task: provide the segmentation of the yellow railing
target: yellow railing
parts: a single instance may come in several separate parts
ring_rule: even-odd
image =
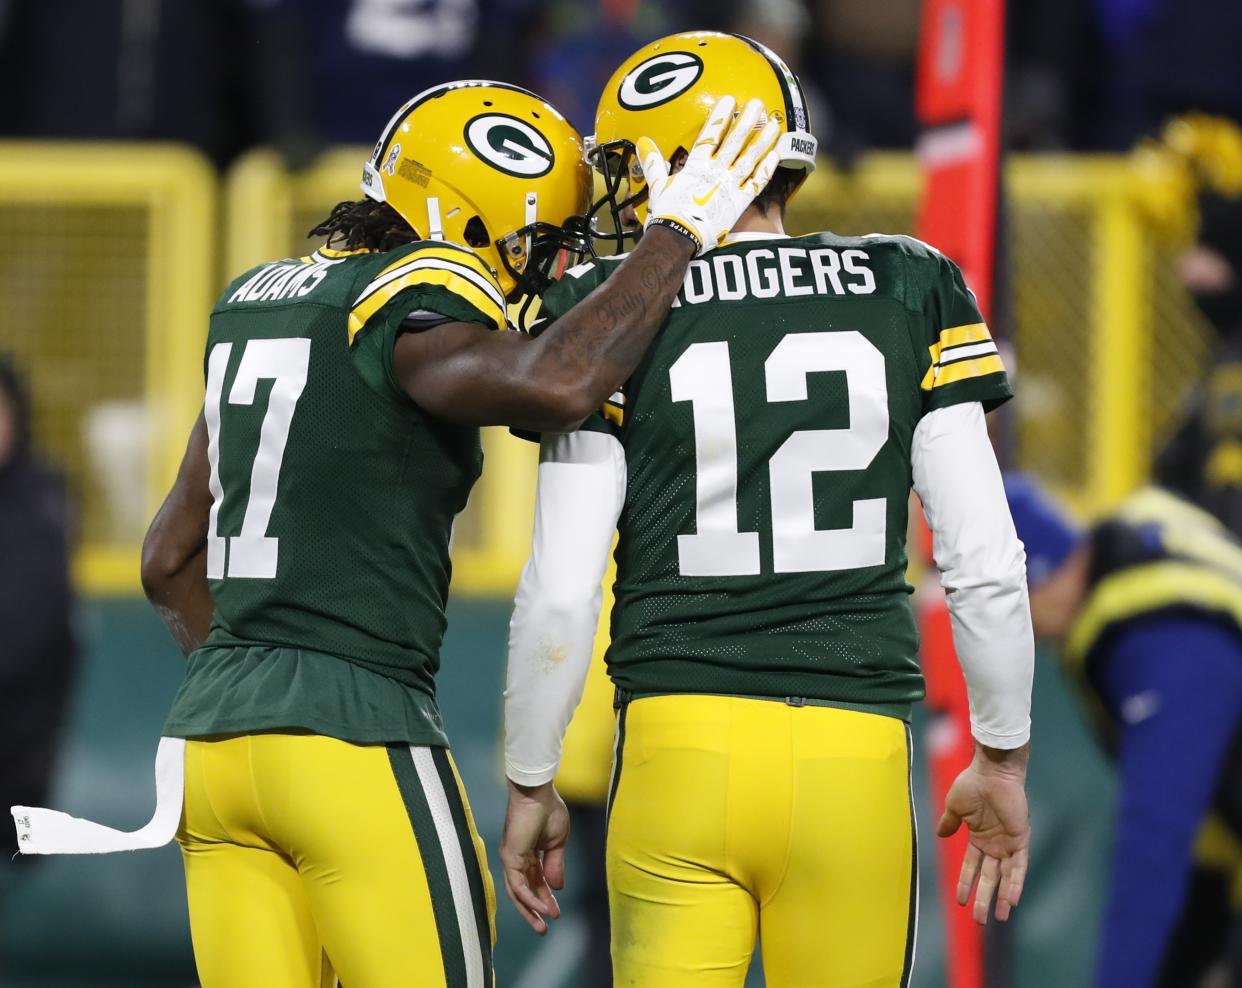
[[[0,245],[0,281],[9,311],[33,312],[35,318],[0,325],[0,349],[12,351],[33,378],[41,440],[65,466],[84,503],[84,542],[75,562],[78,583],[89,591],[131,590],[137,587],[138,546],[131,531],[119,538],[98,517],[99,482],[84,469],[92,454],[83,430],[87,413],[96,401],[141,402],[142,414],[120,422],[145,431],[145,452],[127,496],[141,516],[150,517],[176,473],[184,443],[202,400],[202,350],[215,280],[217,175],[200,155],[177,146],[5,142],[0,145],[0,195],[9,228]],[[112,354],[127,364],[137,360],[141,369],[125,391],[109,373]],[[29,280],[26,264],[60,269],[61,278]],[[132,367],[116,368],[122,378]]]
[[[31,316],[26,326],[0,328],[0,349],[15,349],[36,376],[44,443],[69,469],[86,505],[78,578],[88,592],[126,592],[136,588],[137,535],[131,524],[118,532],[102,513],[98,458],[80,437],[96,401],[140,401],[147,434],[141,516],[148,517],[175,470],[189,425],[202,398],[201,347],[212,293],[234,274],[262,260],[304,253],[306,232],[338,200],[355,197],[365,148],[337,148],[300,173],[288,173],[274,152],[259,149],[243,157],[224,180],[222,237],[214,237],[216,178],[191,152],[170,148],[0,144],[0,201],[43,207],[0,251],[72,256],[83,238],[72,235],[101,210],[122,208],[127,225],[111,231],[102,218],[91,227],[97,251],[77,261],[66,305],[49,308],[41,302],[56,286],[0,272],[0,288]],[[1181,395],[1202,367],[1207,335],[1172,276],[1172,246],[1160,242],[1145,220],[1144,200],[1166,191],[1159,175],[1139,174],[1125,157],[1018,157],[1006,169],[1007,304],[1018,373],[1014,426],[1016,462],[1038,472],[1086,511],[1113,504],[1146,477],[1154,449],[1175,422]],[[501,430],[485,430],[485,473],[454,535],[455,590],[470,593],[507,593],[527,555],[535,463],[534,449]],[[822,166],[800,194],[788,221],[792,233],[824,228],[845,234],[909,231],[919,188],[919,171],[909,155],[875,155],[847,174]],[[57,391],[73,362],[84,362],[72,401]],[[142,380],[108,389],[133,359],[143,362]],[[121,289],[139,292],[142,304],[114,307]],[[45,346],[37,341],[64,332],[72,346]]]

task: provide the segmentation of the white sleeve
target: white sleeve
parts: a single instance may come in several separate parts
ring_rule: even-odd
[[[1008,507],[1000,471],[987,433],[982,406],[976,402],[948,406],[926,414],[916,428],[912,446],[913,486],[920,499],[933,536],[933,553],[947,597],[955,648],[967,684],[973,735],[980,743],[1003,750],[1019,747],[1029,740],[1034,650],[1023,546],[1018,539]]]
[[[532,552],[520,578],[510,630],[505,700],[505,758],[507,778],[524,785],[539,785],[550,781],[558,770],[565,730],[582,695],[592,653],[602,597],[601,586],[625,494],[626,472],[623,447],[615,437],[597,432],[580,432],[546,437],[541,445]]]

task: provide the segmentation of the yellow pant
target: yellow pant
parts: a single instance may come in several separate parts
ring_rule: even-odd
[[[916,902],[914,829],[909,784],[910,749],[907,726],[894,718],[822,707],[793,707],[781,702],[698,695],[646,698],[630,702],[618,723],[619,740],[607,848],[615,985],[625,988],[741,988],[758,936],[768,988],[905,988],[912,963]]]
[[[338,977],[349,988],[491,988],[494,897],[484,855],[457,772],[446,749],[402,746],[360,746],[317,735],[258,734],[187,743],[185,807],[178,839],[183,849],[193,944],[202,988],[330,988]]]

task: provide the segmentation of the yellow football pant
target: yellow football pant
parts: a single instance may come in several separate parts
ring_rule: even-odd
[[[768,988],[904,988],[910,975],[916,907],[915,844],[909,776],[910,752],[907,725],[893,718],[845,710],[718,696],[683,695],[636,699],[621,711],[607,850],[615,985],[625,988],[741,988],[758,937]]]
[[[194,950],[202,988],[331,988],[337,977],[349,988],[492,988],[494,897],[484,855],[455,766],[446,749],[397,745],[361,746],[318,735],[259,734],[187,742],[185,805],[178,839],[183,851]]]

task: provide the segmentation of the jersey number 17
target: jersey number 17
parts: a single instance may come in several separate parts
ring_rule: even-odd
[[[280,539],[266,535],[276,500],[279,476],[295,408],[307,381],[311,342],[308,338],[256,339],[246,343],[228,398],[229,405],[253,405],[259,380],[272,379],[272,386],[251,471],[249,496],[239,536],[226,538],[218,535],[218,518],[225,494],[220,478],[221,407],[225,377],[234,344],[220,342],[212,348],[208,360],[204,416],[208,432],[208,454],[213,502],[210,510],[207,540],[207,578],[218,579],[229,578],[272,578],[276,577]]]

